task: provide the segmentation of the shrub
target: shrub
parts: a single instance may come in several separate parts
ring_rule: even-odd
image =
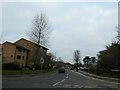
[[[5,70],[16,70],[20,69],[19,65],[15,63],[9,63],[5,64],[2,64],[2,69]]]
[[[35,70],[40,70],[41,68],[42,67],[38,64],[35,65]]]

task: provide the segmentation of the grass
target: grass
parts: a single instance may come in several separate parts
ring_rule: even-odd
[[[0,75],[2,75],[2,70],[0,70]]]
[[[49,73],[55,70],[51,69],[48,69],[46,70],[33,70],[35,71],[31,70],[2,70],[2,75],[25,75],[38,74],[42,74]]]

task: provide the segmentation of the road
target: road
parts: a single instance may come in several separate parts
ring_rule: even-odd
[[[48,74],[38,75],[21,76],[3,76],[2,84],[2,88],[118,88],[118,84],[113,83],[111,82],[107,82],[103,81],[90,78],[85,76],[80,73],[69,70],[66,70],[66,73],[59,73],[56,71]]]
[[[0,90],[2,89],[2,75],[0,73]]]

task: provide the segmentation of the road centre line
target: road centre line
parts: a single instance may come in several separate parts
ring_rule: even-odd
[[[67,79],[64,79],[52,85],[55,86],[61,83]]]
[[[55,86],[61,83],[67,79],[64,79],[52,85]],[[67,75],[65,78],[68,78],[68,72]]]

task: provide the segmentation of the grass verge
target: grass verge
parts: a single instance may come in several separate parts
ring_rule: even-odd
[[[0,70],[0,75],[2,75],[2,70]]]
[[[38,74],[42,74],[49,73],[56,70],[52,69],[48,69],[46,70],[33,70],[35,71],[31,70],[2,70],[2,75],[25,75]]]

